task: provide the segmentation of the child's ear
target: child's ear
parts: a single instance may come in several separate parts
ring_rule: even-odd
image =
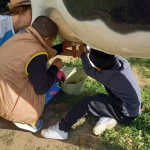
[[[96,68],[100,73],[102,69],[100,68]]]
[[[45,42],[49,40],[50,38],[51,37],[47,37],[43,38]]]

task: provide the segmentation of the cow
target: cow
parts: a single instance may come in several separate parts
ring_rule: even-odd
[[[91,47],[98,50],[111,54],[116,54],[131,57],[146,58],[150,58],[150,0],[89,0],[31,0],[33,18],[32,20],[41,15],[48,16],[58,25],[59,29],[59,36],[66,40],[78,43],[85,43]]]

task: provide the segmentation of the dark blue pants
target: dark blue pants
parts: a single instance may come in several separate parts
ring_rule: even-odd
[[[114,104],[114,101],[108,96],[110,95],[106,95],[101,93],[96,96],[89,96],[85,97],[74,106],[72,108],[65,117],[65,118],[62,119],[59,125],[60,130],[67,132],[71,129],[72,125],[74,124],[80,119],[86,115],[90,112],[94,115],[100,117],[108,117],[113,118],[119,122],[122,123],[128,123],[132,121],[132,120],[136,118],[137,117],[130,117],[124,116],[121,112],[121,107],[120,109],[121,101],[122,100],[117,99],[117,103],[116,100]]]

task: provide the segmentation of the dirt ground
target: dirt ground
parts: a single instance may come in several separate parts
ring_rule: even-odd
[[[75,129],[77,130],[72,130],[69,134],[69,139],[64,141],[55,140],[49,139],[45,139],[40,135],[40,131],[36,133],[31,133],[27,131],[19,129],[12,123],[1,118],[0,119],[0,149],[3,150],[71,150],[90,149],[97,149],[102,148],[102,150],[105,150],[99,142],[97,137],[93,135],[92,131],[92,127],[86,122],[82,125],[81,125]],[[41,119],[43,119],[44,124],[42,128],[46,128],[57,123],[59,120],[60,122],[60,117],[56,116],[55,115],[53,111],[52,112],[53,106],[49,104],[45,107],[43,114],[42,113]],[[79,147],[81,146],[85,147],[83,148]]]
[[[99,142],[99,138],[98,137],[94,135],[92,131],[93,125],[86,121],[82,120],[84,123],[81,125],[76,127],[76,129],[71,130],[69,134],[69,139],[64,141],[55,140],[42,138],[40,134],[40,131],[36,133],[31,133],[27,131],[19,129],[12,123],[2,118],[0,118],[0,150],[85,150],[83,149],[90,150],[88,149],[97,150],[106,150],[106,148]],[[42,118],[44,123],[42,129],[46,128],[59,122],[61,118],[55,114],[53,110],[54,105],[53,107],[51,104],[47,104],[41,117]],[[139,84],[143,86],[144,82],[143,80],[143,82],[138,79],[142,78],[138,75],[136,68],[134,68],[135,75],[137,79],[139,82]],[[63,57],[65,56],[61,57],[64,61],[69,61],[71,57]],[[64,116],[66,113],[68,112],[64,112]]]

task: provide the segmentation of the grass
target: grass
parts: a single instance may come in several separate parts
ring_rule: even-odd
[[[118,124],[114,129],[110,130],[106,130],[103,135],[99,136],[99,142],[103,143],[108,150],[150,150],[150,85],[145,85],[147,86],[141,87],[142,99],[142,114],[135,119],[135,120],[128,124]],[[85,86],[83,91],[80,95],[76,96],[69,96],[60,91],[56,96],[56,99],[58,99],[57,103],[63,102],[68,104],[71,108],[74,105],[85,96],[94,95],[101,92],[102,93],[106,93],[104,86],[93,79],[89,77],[88,78],[85,84]],[[132,67],[136,67],[139,71],[139,73],[145,80],[146,81],[150,76],[150,60],[148,59],[139,59],[126,57],[126,58],[130,63]],[[64,63],[65,66],[82,66],[81,60],[77,58],[70,60],[70,63]],[[87,121],[92,122],[95,118],[90,115],[87,117]]]
[[[58,35],[56,39],[53,43],[54,45],[62,43],[62,40]]]
[[[142,75],[146,78],[150,78],[150,70],[149,72],[150,64],[150,59],[136,58],[132,58],[126,57],[126,58],[131,64],[131,66],[138,66],[138,69],[140,69]]]

